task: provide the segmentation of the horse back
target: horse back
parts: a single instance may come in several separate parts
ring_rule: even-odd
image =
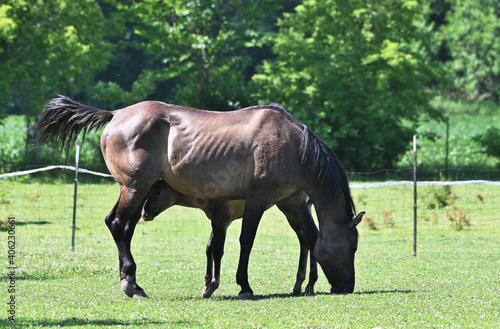
[[[302,127],[292,120],[290,115],[276,106],[258,106],[230,112],[217,112],[201,110],[157,102],[143,102],[118,111],[103,133],[101,141],[104,156],[111,173],[116,177],[125,172],[125,177],[148,175],[148,180],[161,177],[173,188],[186,195],[203,199],[215,199],[224,200],[245,199],[247,192],[275,186],[280,188],[273,194],[281,196],[270,201],[275,202],[284,195],[297,188],[300,169],[297,159],[301,141]]]

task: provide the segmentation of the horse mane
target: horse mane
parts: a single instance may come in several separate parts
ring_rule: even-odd
[[[349,219],[353,219],[356,212],[354,203],[349,186],[346,172],[344,170],[340,161],[335,153],[316,135],[305,125],[300,152],[302,165],[307,169],[307,174],[311,180],[317,181],[320,185],[323,193],[332,197],[337,197],[340,193],[344,194],[346,205],[346,212]]]

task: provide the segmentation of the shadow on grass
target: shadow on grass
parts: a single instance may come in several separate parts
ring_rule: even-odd
[[[196,324],[195,321],[177,321],[169,322],[144,319],[136,321],[123,321],[115,319],[90,320],[83,318],[77,318],[73,317],[73,318],[62,320],[28,320],[20,318],[16,318],[14,321],[7,319],[0,319],[0,328],[11,328],[34,327],[68,327],[91,326],[101,326],[106,327],[111,326],[122,327],[120,326],[143,327],[150,327],[151,325],[155,325],[168,327],[173,326],[192,326]]]
[[[280,294],[258,295],[255,296],[255,300],[277,299],[282,298],[305,298],[313,296],[340,296],[325,292],[316,292],[312,294],[305,294],[303,293],[299,295],[285,294]],[[368,291],[358,292],[354,292],[353,295],[362,295],[383,294],[401,294],[414,293],[410,290],[399,290],[395,289],[395,290]],[[238,299],[236,296],[234,299]]]
[[[17,281],[39,281],[54,280],[61,279],[61,277],[59,276],[47,276],[27,275],[19,275],[21,276],[16,276],[15,279]],[[0,277],[0,282],[6,281],[10,281],[11,279],[8,275],[8,274],[5,275]]]
[[[326,292],[316,292],[312,294],[306,294],[294,295],[291,293],[288,294],[284,293],[278,294],[256,295],[253,300],[285,299],[296,298],[306,298],[316,296],[340,296]],[[396,289],[392,290],[367,291],[355,292],[351,295],[365,295],[388,294],[406,294],[413,293],[413,290],[401,290]],[[239,301],[238,296],[213,296],[206,300],[227,301]],[[198,297],[188,296],[190,297],[168,298],[172,301],[189,300],[189,301],[196,300],[204,300],[202,296]]]
[[[49,224],[52,222],[48,221],[16,221],[16,226],[33,225],[44,225]]]
[[[395,290],[390,290],[372,291],[355,292],[352,294],[359,295],[364,295],[383,294],[405,294],[414,293],[414,291],[412,290],[403,290],[393,289]]]

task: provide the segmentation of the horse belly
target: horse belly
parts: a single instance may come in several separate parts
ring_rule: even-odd
[[[171,168],[170,172],[164,172],[162,178],[175,189],[184,194],[201,199],[216,200],[226,200],[243,199],[245,194],[245,175],[242,168],[246,167],[235,161],[230,161],[224,162],[188,164]]]

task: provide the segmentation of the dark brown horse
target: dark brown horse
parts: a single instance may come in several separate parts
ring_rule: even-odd
[[[116,204],[105,220],[118,248],[120,273],[122,290],[129,296],[146,296],[145,292],[136,282],[136,265],[130,250],[131,240],[147,194],[151,187],[160,177],[176,190],[186,195],[205,200],[245,200],[240,239],[240,256],[237,273],[237,282],[241,287],[240,298],[253,298],[253,293],[248,281],[248,261],[258,226],[263,213],[270,204],[276,204],[284,214],[299,226],[298,231],[308,249],[313,251],[331,285],[332,293],[352,293],[355,285],[354,258],[358,243],[357,225],[361,220],[364,213],[356,214],[346,175],[337,157],[318,137],[281,107],[276,105],[255,106],[232,112],[212,112],[151,101],[143,102],[111,112],[96,109],[78,103],[66,97],[61,96],[50,101],[31,130],[38,134],[37,144],[54,137],[58,147],[68,149],[79,133],[101,127],[108,123],[101,136],[101,147],[108,169],[120,186],[120,195]],[[297,206],[297,197],[303,191],[311,197],[318,217],[319,235],[307,207]]]
[[[244,200],[230,200],[226,201],[210,200],[203,200],[187,196],[173,189],[164,181],[159,179],[152,187],[148,194],[142,210],[142,216],[144,220],[149,221],[153,220],[160,213],[174,205],[178,205],[201,209],[211,221],[212,225],[212,231],[209,238],[206,249],[207,263],[204,288],[203,291],[203,297],[207,298],[211,296],[215,290],[219,287],[220,281],[221,260],[224,252],[224,245],[227,229],[233,220],[242,218],[245,204]],[[296,277],[296,281],[292,291],[293,295],[299,295],[306,275],[307,261],[309,251],[301,241],[301,236],[299,232],[296,232],[300,242],[300,253],[299,264]],[[311,253],[309,281],[305,290],[306,294],[314,293],[314,286],[318,278],[317,269],[317,263]],[[304,193],[297,198],[297,206],[307,206],[310,212],[311,209],[308,196]],[[297,224],[293,222],[289,222],[292,228],[296,228]]]

